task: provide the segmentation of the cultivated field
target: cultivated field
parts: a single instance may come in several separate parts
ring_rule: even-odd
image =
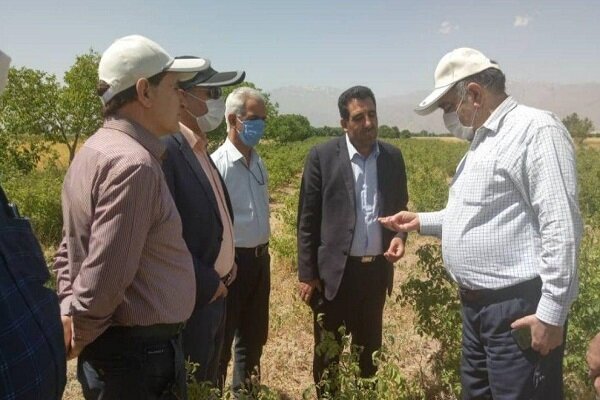
[[[410,236],[406,256],[396,264],[394,290],[386,305],[384,316],[385,356],[382,362],[382,380],[387,380],[387,386],[371,398],[394,399],[454,399],[458,392],[456,381],[456,355],[458,350],[455,289],[445,280],[439,261],[418,250],[428,244],[437,244],[435,240]],[[270,174],[272,243],[272,278],[269,339],[264,351],[262,367],[264,390],[256,397],[290,399],[314,398],[311,370],[312,354],[312,318],[308,307],[301,302],[296,294],[295,251],[295,222],[299,181],[305,155],[311,146],[324,139],[316,138],[301,142],[261,145],[259,150],[266,162]],[[600,277],[598,273],[599,252],[600,190],[600,152],[591,148],[600,148],[600,139],[589,139],[578,153],[581,191],[581,206],[586,222],[586,236],[582,248],[580,301],[574,309],[571,319],[568,354],[565,364],[569,399],[592,399],[583,362],[585,344],[596,330],[600,330]],[[431,210],[443,207],[447,197],[447,185],[459,160],[467,149],[467,144],[456,140],[424,139],[391,140],[403,151],[407,167],[411,210]],[[64,172],[64,153],[56,172],[47,172],[45,167],[35,179],[6,182],[9,193],[23,204],[23,211],[32,215],[33,223],[38,225],[49,256],[56,243],[60,214],[58,195],[61,177]],[[83,399],[74,375],[75,363],[69,362],[69,384],[64,399]],[[427,294],[414,289],[414,283],[426,278],[437,285]],[[359,398],[359,388],[344,398]],[[36,194],[49,198],[43,201],[33,201]],[[44,182],[42,187],[35,186],[38,181]],[[27,184],[27,192],[21,187]]]

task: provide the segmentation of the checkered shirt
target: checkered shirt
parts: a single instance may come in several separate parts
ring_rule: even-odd
[[[513,98],[508,97],[493,112],[486,122],[477,131],[469,150],[459,164],[451,185],[447,207],[442,211],[419,214],[422,234],[441,237],[444,262],[449,272],[461,287],[473,289],[496,289],[510,286],[540,276],[543,282],[542,293],[536,314],[539,319],[552,325],[563,325],[578,289],[577,268],[578,251],[583,229],[579,209],[574,148],[568,131],[554,114],[518,104]]]

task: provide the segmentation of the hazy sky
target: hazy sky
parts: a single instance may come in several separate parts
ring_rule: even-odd
[[[13,57],[13,65],[41,69],[61,76],[73,62],[76,55],[85,52],[91,47],[100,52],[104,51],[114,39],[129,34],[138,33],[155,40],[173,55],[196,55],[210,58],[216,70],[245,69],[248,80],[267,90],[284,86],[328,86],[343,89],[355,84],[369,85],[379,97],[429,89],[433,86],[433,72],[439,59],[453,48],[465,46],[477,48],[499,63],[510,80],[568,83],[600,82],[600,0],[481,1],[373,0],[354,1],[298,0],[241,1],[237,0],[161,0],[60,0],[0,0],[0,48]]]

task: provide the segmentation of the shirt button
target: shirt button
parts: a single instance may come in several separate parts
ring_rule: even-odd
[[[346,256],[348,255],[348,252],[347,251],[343,251],[343,255]]]

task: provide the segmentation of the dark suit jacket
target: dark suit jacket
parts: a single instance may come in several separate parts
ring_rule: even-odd
[[[213,267],[219,252],[222,239],[223,227],[215,194],[208,179],[188,142],[180,132],[174,135],[164,138],[163,142],[166,146],[166,157],[162,165],[166,180],[182,220],[183,230],[183,237],[193,258],[197,283],[196,309],[208,303],[213,296],[219,284],[220,278]],[[233,221],[232,207],[226,187],[219,174],[230,215]],[[209,162],[214,166],[212,159],[208,156]]]
[[[309,281],[315,279],[321,279],[325,287],[325,297],[330,300],[337,294],[351,246],[356,219],[354,181],[345,135],[312,148],[306,161],[301,184],[298,217],[298,272],[300,281]],[[405,167],[400,149],[378,140],[380,153],[377,159],[378,187],[381,202],[379,208],[382,216],[391,215],[407,208],[408,197]],[[382,227],[382,240],[385,252],[395,234]],[[393,279],[393,266],[386,261],[388,272],[388,292],[391,291]]]

